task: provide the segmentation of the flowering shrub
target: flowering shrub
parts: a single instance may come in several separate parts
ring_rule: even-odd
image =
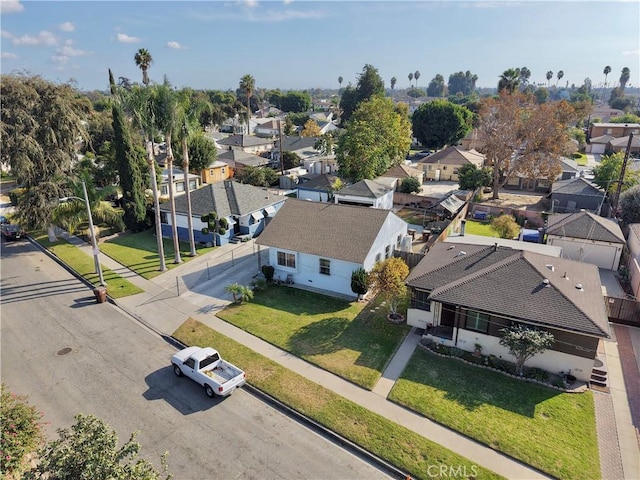
[[[33,406],[28,404],[25,396],[17,395],[8,391],[4,384],[1,385],[0,416],[1,433],[0,444],[0,470],[2,476],[18,471],[25,456],[35,450],[43,439],[40,420],[43,414]]]

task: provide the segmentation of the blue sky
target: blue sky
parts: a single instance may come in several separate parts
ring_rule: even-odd
[[[579,85],[589,76],[595,86],[602,85],[604,65],[612,66],[608,84],[618,80],[622,67],[631,68],[630,86],[640,86],[640,1],[542,1],[372,1],[362,2],[340,1],[269,0],[221,1],[31,1],[1,0],[1,72],[26,71],[58,82],[74,79],[82,90],[107,89],[109,67],[118,76],[140,81],[142,75],[132,59],[139,48],[147,48],[155,59],[148,73],[153,81],[161,82],[165,74],[176,87],[234,90],[243,74],[253,74],[257,87],[287,89],[338,88],[338,76],[344,77],[343,86],[355,82],[365,63],[376,67],[388,87],[392,76],[397,77],[397,88],[409,87],[408,73],[420,70],[419,86],[425,87],[437,72],[447,79],[451,73],[468,70],[478,75],[478,86],[495,87],[498,77],[506,68],[527,66],[532,72],[531,81],[546,83],[546,71],[565,71],[560,84]]]

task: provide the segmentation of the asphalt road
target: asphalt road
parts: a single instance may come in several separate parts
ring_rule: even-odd
[[[30,402],[43,411],[48,438],[55,438],[55,428],[70,426],[76,413],[93,414],[114,426],[122,442],[134,431],[141,431],[138,440],[143,446],[141,455],[158,467],[161,453],[168,451],[169,468],[176,479],[356,479],[388,478],[377,469],[260,401],[242,388],[226,399],[209,399],[201,387],[187,379],[174,377],[168,361],[176,349],[110,304],[97,304],[90,289],[25,240],[9,243],[2,241],[0,257],[1,380],[14,392],[28,395]]]

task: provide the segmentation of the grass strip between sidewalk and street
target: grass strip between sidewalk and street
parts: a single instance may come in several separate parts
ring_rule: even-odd
[[[188,319],[172,336],[188,346],[213,346],[220,351],[222,357],[246,371],[248,383],[290,407],[406,472],[416,479],[442,478],[441,471],[467,472],[464,476],[482,479],[503,478],[498,475],[390,420],[348,400],[265,357],[193,319]]]
[[[100,282],[98,274],[95,271],[94,259],[75,246],[69,243],[65,239],[60,239],[56,242],[50,242],[46,233],[42,232],[30,234],[33,239],[56,256],[78,274],[94,286],[98,286]],[[113,298],[120,298],[143,292],[143,290],[106,267],[102,266],[103,277],[107,287],[107,294]]]
[[[218,317],[276,346],[369,390],[374,388],[387,364],[410,330],[409,326],[392,324],[385,319],[390,308],[378,298],[368,303],[350,302],[313,292],[277,285],[269,285],[266,289],[256,291],[253,300],[240,304],[232,304],[217,313]],[[406,310],[406,300],[399,310]]]
[[[551,475],[556,478],[569,479],[600,478],[600,470],[593,396],[590,391],[582,393],[566,393],[536,384],[525,382],[494,372],[465,364],[455,359],[440,357],[419,347],[389,395],[389,399],[412,410]]]

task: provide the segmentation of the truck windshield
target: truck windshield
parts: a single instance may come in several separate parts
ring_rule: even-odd
[[[216,353],[206,358],[201,362],[200,363],[200,368],[204,368],[219,360],[219,354]]]

